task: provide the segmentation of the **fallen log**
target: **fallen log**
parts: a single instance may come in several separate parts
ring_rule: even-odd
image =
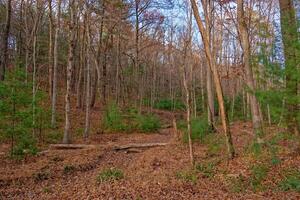
[[[93,148],[97,147],[94,145],[78,144],[52,144],[48,147],[51,149],[63,150],[66,149],[87,149]]]
[[[132,148],[145,148],[156,147],[161,146],[165,146],[169,143],[134,143],[130,144],[118,146],[115,146],[114,149],[116,151],[122,150],[126,150]]]

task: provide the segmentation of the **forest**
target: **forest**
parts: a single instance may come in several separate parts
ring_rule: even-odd
[[[300,199],[300,0],[0,0],[0,199],[53,199],[152,200],[251,199]]]

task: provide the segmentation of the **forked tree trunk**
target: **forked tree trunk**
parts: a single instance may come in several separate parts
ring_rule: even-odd
[[[237,0],[237,5],[238,27],[241,40],[241,45],[243,49],[244,53],[244,59],[246,82],[249,91],[250,104],[250,108],[252,115],[253,131],[258,141],[260,138],[263,134],[263,130],[262,121],[259,111],[259,104],[255,95],[255,84],[252,69],[250,63],[250,47],[248,30],[245,17],[244,10],[243,5],[244,7],[244,1],[242,0]]]
[[[212,72],[216,90],[217,97],[220,109],[221,119],[224,132],[224,133],[226,137],[226,142],[228,154],[228,156],[230,159],[234,157],[235,152],[234,151],[228,120],[227,115],[224,104],[224,100],[223,93],[220,80],[215,61],[212,56],[212,55],[209,43],[210,39],[209,38],[208,30],[205,29],[201,20],[197,5],[195,0],[190,0],[192,5],[193,12],[198,26],[198,28],[201,34],[204,45],[206,56],[210,69]]]

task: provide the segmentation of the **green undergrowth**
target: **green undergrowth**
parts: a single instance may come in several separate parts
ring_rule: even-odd
[[[124,174],[122,170],[120,169],[115,168],[111,168],[109,169],[105,169],[100,172],[96,178],[97,182],[100,183],[113,181],[117,181],[122,179],[124,178]]]
[[[193,118],[191,121],[191,137],[193,141],[198,141],[202,143],[204,143],[207,136],[211,134],[212,130],[208,123],[207,122],[207,118],[203,117],[196,117],[198,118]],[[184,132],[183,139],[184,142],[188,142],[187,128],[187,124],[186,121],[182,120],[178,122],[178,128]]]
[[[283,178],[279,183],[278,185],[280,190],[287,191],[293,191],[300,192],[300,170],[298,169],[290,169],[283,172]]]
[[[200,172],[203,178],[213,178],[217,171],[216,170],[216,166],[217,162],[204,162],[202,163],[197,163],[195,167],[198,172]]]
[[[194,184],[196,183],[198,178],[197,177],[197,171],[195,170],[184,170],[176,172],[176,178],[179,180],[183,180],[181,181],[188,182]]]
[[[277,165],[281,163],[281,158],[280,160],[279,154],[282,152],[291,151],[293,146],[297,145],[297,142],[299,139],[297,135],[280,132],[279,133],[273,134],[268,134],[264,137],[260,143],[258,143],[255,141],[251,142],[250,144],[245,147],[244,155],[247,155],[252,157],[257,160],[261,160],[262,161],[267,162],[272,165]]]
[[[271,170],[270,166],[267,165],[263,163],[257,163],[249,167],[250,175],[246,177],[245,175],[240,174],[236,176],[227,176],[227,181],[230,191],[237,193],[244,192],[248,190],[250,190],[256,192],[262,191],[266,190],[268,186],[264,183],[270,170]]]
[[[155,115],[151,114],[138,114],[137,110],[134,108],[130,108],[122,110],[115,104],[113,103],[106,108],[103,121],[103,127],[106,131],[111,132],[117,131],[126,132],[132,132],[136,131],[148,133],[146,132],[156,132],[161,126],[159,118]]]
[[[185,108],[185,106],[183,102],[178,100],[164,99],[159,99],[161,100],[157,100],[154,104],[154,108],[159,109],[172,111],[170,110],[184,110]]]

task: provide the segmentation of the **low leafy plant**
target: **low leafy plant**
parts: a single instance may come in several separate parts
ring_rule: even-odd
[[[50,172],[48,171],[42,171],[35,173],[33,176],[35,181],[39,181],[48,180],[50,177]]]
[[[245,177],[241,175],[240,175],[236,177],[230,177],[228,178],[230,190],[233,192],[237,193],[244,192],[247,188],[247,181],[246,177]]]
[[[212,178],[215,174],[215,167],[214,163],[210,162],[208,163],[201,163],[196,165],[196,170],[202,173],[203,177],[208,178]]]
[[[250,185],[254,191],[260,190],[263,189],[262,183],[265,179],[267,175],[268,171],[269,170],[267,166],[262,164],[259,164],[252,166],[250,180]]]
[[[284,191],[294,190],[295,191],[300,192],[300,171],[298,170],[289,170],[291,171],[287,171],[284,176],[285,176],[283,180],[281,180],[279,184],[279,188]]]
[[[69,174],[75,171],[75,166],[71,165],[65,165],[63,169],[63,173],[65,174]]]
[[[98,183],[101,183],[109,181],[116,181],[124,178],[124,174],[122,170],[120,169],[114,168],[110,168],[112,169],[105,169],[99,173],[99,174],[96,179]]]
[[[47,187],[44,187],[43,190],[44,193],[52,193],[52,192],[51,188]]]
[[[176,178],[182,180],[186,182],[190,182],[194,184],[197,182],[197,175],[195,171],[193,170],[189,170],[185,171],[180,171],[176,173]]]

